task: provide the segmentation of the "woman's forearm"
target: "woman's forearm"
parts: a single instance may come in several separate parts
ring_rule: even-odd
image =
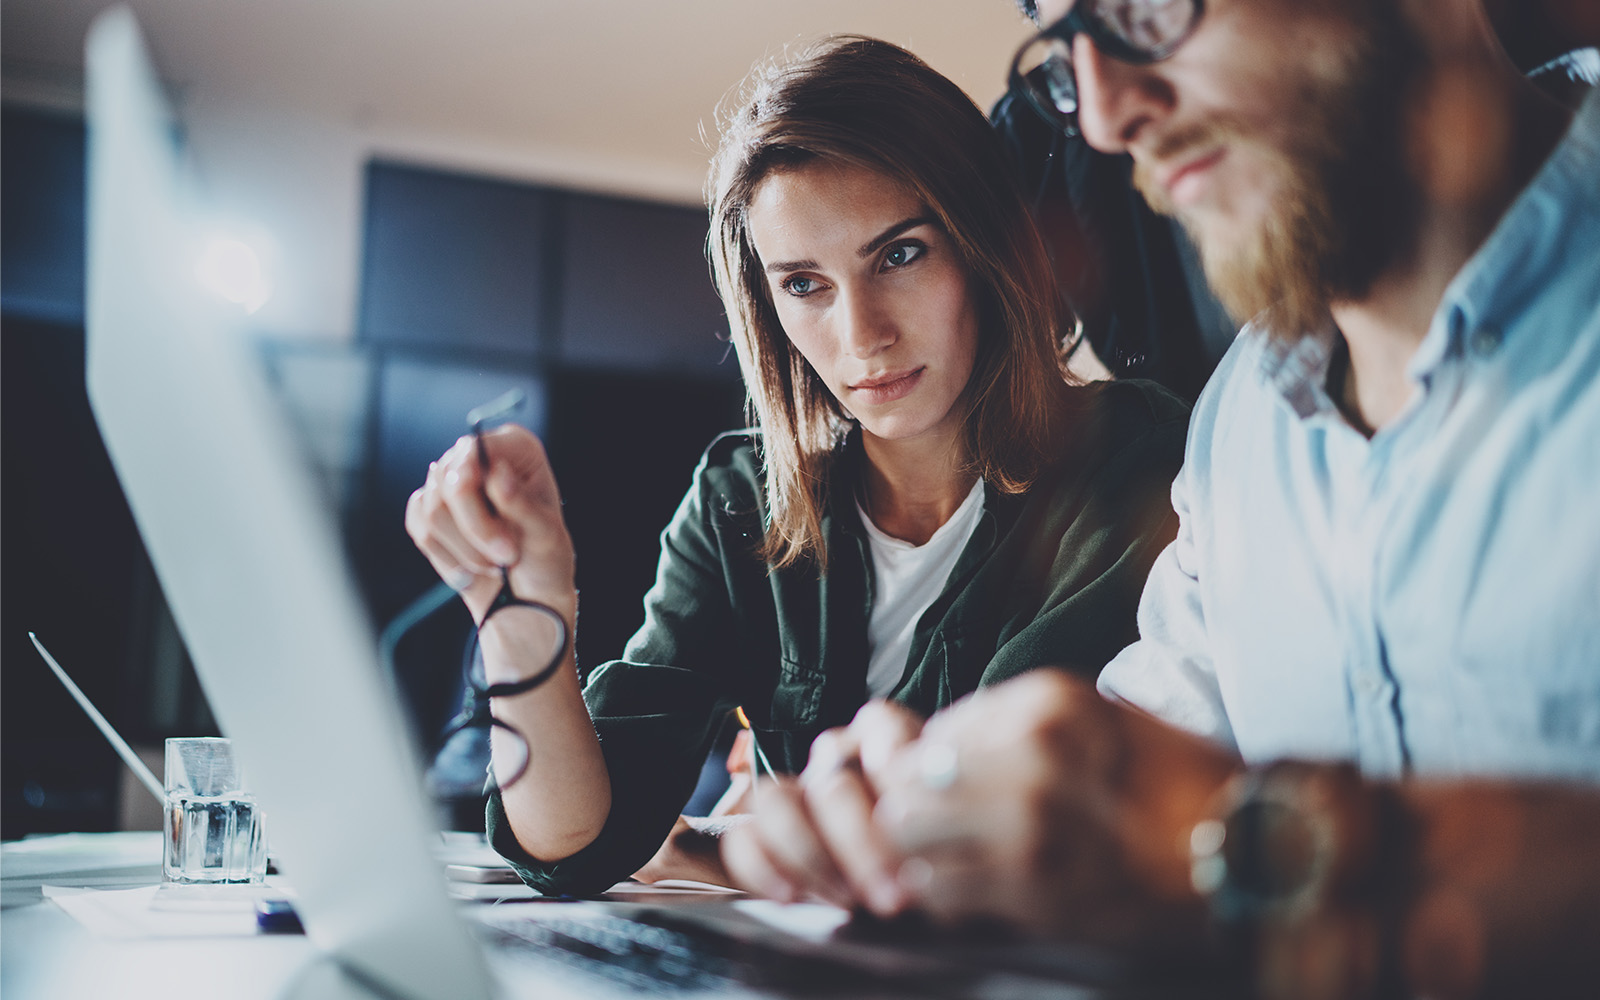
[[[500,788],[507,819],[520,845],[535,859],[547,862],[563,859],[586,847],[600,833],[611,808],[611,787],[607,768],[580,687],[570,642],[562,664],[547,682],[527,693],[494,699],[491,707],[496,718],[518,732],[527,744],[528,757],[520,775]],[[486,637],[485,666],[491,682],[510,681],[528,675],[528,663],[508,663]],[[498,726],[491,740],[497,774],[510,774],[516,756]],[[568,623],[576,621],[576,597],[559,609]]]

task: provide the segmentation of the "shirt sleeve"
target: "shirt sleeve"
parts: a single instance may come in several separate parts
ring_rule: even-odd
[[[1195,518],[1191,506],[1190,468],[1186,464],[1172,486],[1172,504],[1179,520],[1177,536],[1159,555],[1150,573],[1137,609],[1139,639],[1116,656],[1099,676],[1098,687],[1104,696],[1142,709],[1171,724],[1238,751],[1220,691],[1207,633],[1194,535]]]
[[[659,848],[694,788],[728,698],[732,615],[715,518],[731,516],[727,497],[718,495],[703,462],[692,486],[663,535],[656,582],[645,597],[645,623],[627,644],[623,659],[602,664],[588,678],[583,694],[604,756],[611,783],[612,809],[597,839],[571,857],[541,863],[523,850],[511,829],[498,794],[491,794],[485,824],[492,846],[511,863],[526,883],[547,894],[586,895],[601,892],[638,870]]]

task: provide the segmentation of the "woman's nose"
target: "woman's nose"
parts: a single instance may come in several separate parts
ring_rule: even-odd
[[[873,292],[861,290],[847,290],[841,294],[837,319],[837,330],[843,351],[850,356],[862,359],[869,358],[895,342],[898,338],[897,327],[890,312]]]

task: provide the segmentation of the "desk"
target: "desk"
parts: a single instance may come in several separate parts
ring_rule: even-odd
[[[107,997],[166,1000],[175,994],[248,1000],[279,1000],[299,977],[329,965],[304,936],[251,934],[251,918],[236,911],[213,926],[199,924],[205,936],[160,937],[173,928],[145,927],[145,937],[120,937],[94,932],[62,908],[72,901],[46,899],[42,886],[124,891],[145,912],[159,892],[161,837],[159,833],[70,834],[6,844],[0,851],[0,881],[5,906],[0,915],[0,994],[7,1000],[72,1000]],[[546,966],[530,968],[528,952],[508,955],[490,950],[490,960],[508,994],[551,1000],[587,1000],[619,994],[591,974],[562,976],[546,955],[532,956]],[[1020,966],[994,960],[998,952],[981,945],[977,968],[995,980],[972,995],[1086,1000],[1128,993],[1120,989],[1090,989],[1077,978],[1015,976]],[[655,907],[702,904],[728,895],[634,886],[608,894],[609,902],[559,905],[562,913],[645,901]],[[1151,1000],[1216,1000],[1237,997],[1236,985],[1210,981],[1156,984],[1146,980],[1127,983],[1134,995]],[[785,921],[809,915],[842,920],[843,912],[820,906],[781,907],[761,901],[733,904],[743,912],[765,907],[781,910]],[[1028,966],[1087,968],[1081,957],[1066,949],[1044,949],[1028,956]],[[465,904],[468,915],[486,919],[507,910]],[[859,947],[841,943],[820,931],[828,949]],[[891,958],[897,965],[920,960],[897,951]],[[922,949],[923,957],[947,950],[946,943]],[[536,903],[527,905],[552,914],[558,904]],[[172,898],[191,900],[180,887]],[[939,969],[957,968],[941,958]]]
[[[64,834],[9,843],[0,848],[0,993],[7,1000],[70,1000],[111,997],[133,1000],[168,1000],[175,994],[243,1000],[279,1000],[294,982],[313,967],[327,964],[303,934],[254,934],[252,902],[237,902],[224,914],[165,913],[139,923],[159,893],[169,891],[180,901],[196,888],[202,893],[213,887],[169,887],[160,889],[162,833]],[[593,1000],[597,993],[592,982],[566,983],[515,968],[501,971],[508,995],[555,1000]],[[73,890],[107,892],[123,902],[117,909],[97,901],[100,923],[112,923],[118,908],[133,917],[100,934],[67,911]],[[648,901],[657,905],[725,898],[728,894],[633,886],[613,897],[620,901]],[[530,892],[520,883],[502,886],[460,884],[454,888],[480,901],[525,899]],[[458,841],[440,846],[441,860],[462,861],[478,853]],[[281,896],[287,891],[283,877],[273,875],[259,894]],[[252,895],[251,887],[215,887],[225,892],[237,889]],[[467,913],[482,911],[463,901]],[[175,917],[178,928],[162,921]]]
[[[0,889],[4,895],[0,916],[0,994],[9,1000],[70,1000],[107,997],[154,1000],[173,996],[174,970],[182,968],[189,983],[230,983],[225,995],[243,1000],[272,1000],[316,953],[302,935],[205,938],[201,948],[195,939],[115,939],[94,934],[57,905],[43,898],[41,885],[90,887],[98,889],[137,889],[161,881],[161,835],[158,831],[115,834],[70,834],[6,844],[0,851]]]

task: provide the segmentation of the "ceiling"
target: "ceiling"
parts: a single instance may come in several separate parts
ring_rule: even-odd
[[[603,4],[547,0],[131,0],[180,107],[199,101],[313,118],[367,136],[369,145],[435,149],[459,164],[533,175],[554,158],[640,179],[639,186],[693,200],[704,172],[716,105],[758,59],[834,30],[878,35],[907,45],[956,81],[984,107],[1001,94],[1006,59],[1028,28],[1010,0],[618,0]],[[6,99],[70,105],[81,95],[82,38],[103,0],[6,0],[0,10],[0,54]]]

